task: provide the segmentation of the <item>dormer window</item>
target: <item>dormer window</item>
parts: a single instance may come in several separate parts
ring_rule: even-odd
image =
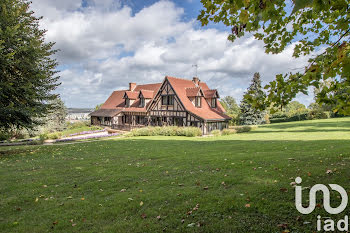
[[[195,106],[197,107],[201,107],[201,97],[200,96],[196,96],[195,99]]]
[[[125,107],[128,107],[126,108],[130,107],[130,99],[126,98],[125,101]]]
[[[216,98],[212,98],[211,101],[211,106],[212,108],[216,108],[217,106],[217,102]]]
[[[140,102],[139,107],[141,107],[141,108],[145,106],[145,99],[144,98],[140,98]]]
[[[174,103],[174,96],[172,95],[165,95],[163,96],[162,97],[162,105],[173,105]]]

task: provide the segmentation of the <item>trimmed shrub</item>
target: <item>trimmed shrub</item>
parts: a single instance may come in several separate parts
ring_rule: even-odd
[[[290,117],[284,116],[286,117],[278,117],[270,118],[270,123],[276,123],[287,122],[298,121],[307,120],[308,118],[308,113],[301,113],[303,114],[298,114]]]
[[[325,112],[321,110],[317,110],[317,109],[315,110],[311,110],[308,114],[307,119],[311,120],[316,119],[326,119],[330,118],[330,114],[328,114]]]
[[[43,133],[39,135],[40,142],[41,140],[42,142],[47,139],[48,139],[48,134],[47,133]]]
[[[156,126],[158,127],[147,127],[135,129],[134,128],[131,132],[126,135],[129,136],[185,136],[190,137],[201,136],[202,132],[200,128],[194,127],[180,127],[172,126],[162,127]]]
[[[236,126],[230,127],[230,129],[234,129],[237,133],[242,133],[251,131],[253,129],[257,128],[257,126],[252,126],[247,125],[243,126]]]
[[[11,135],[9,132],[0,131],[0,141],[4,141],[10,139]]]
[[[48,137],[48,139],[59,139],[62,135],[62,133],[58,132],[54,132],[56,133],[52,133],[47,135]]]
[[[212,130],[210,133],[211,135],[216,136],[220,136],[221,135],[221,131],[219,130]]]
[[[236,134],[237,132],[237,130],[235,129],[223,129],[221,134],[223,135],[227,135]]]

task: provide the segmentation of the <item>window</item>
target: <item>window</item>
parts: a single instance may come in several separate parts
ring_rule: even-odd
[[[197,107],[201,107],[201,97],[200,96],[196,96],[195,99],[195,106]]]
[[[130,107],[130,99],[126,98],[128,99],[125,99],[125,107]]]
[[[216,98],[212,98],[211,101],[211,106],[212,108],[216,108],[216,103],[217,105]]]
[[[167,105],[167,96],[162,96],[162,105]]]
[[[145,99],[144,98],[140,98],[140,103],[139,107],[144,107],[145,105]]]
[[[169,95],[168,98],[168,105],[173,105],[174,103],[174,96],[173,95]]]
[[[143,124],[143,117],[141,116],[136,116],[136,120],[135,118],[136,124]]]
[[[172,95],[165,95],[163,96],[162,97],[162,105],[173,105],[174,103],[174,96]]]

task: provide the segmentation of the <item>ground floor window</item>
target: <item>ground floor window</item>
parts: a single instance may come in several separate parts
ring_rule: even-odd
[[[143,116],[136,116],[135,119],[135,123],[138,124],[144,124],[145,121],[145,117]]]
[[[227,128],[228,125],[227,122],[208,122],[207,125],[207,131],[208,133],[212,131],[213,130],[222,130],[226,128]]]

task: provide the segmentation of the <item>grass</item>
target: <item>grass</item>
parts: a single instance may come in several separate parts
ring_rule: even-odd
[[[301,215],[294,206],[294,189],[290,184],[297,175],[303,178],[302,186],[307,187],[318,183],[342,185],[348,192],[350,188],[350,118],[322,120],[284,123],[261,126],[256,130],[242,134],[200,138],[176,137],[136,137],[66,145],[8,147],[0,149],[0,232],[162,232],[281,232],[287,229],[292,232],[309,232],[316,231],[316,215],[329,216],[322,208],[316,208],[311,215]],[[340,202],[336,195],[332,195],[332,206],[336,206]],[[338,219],[345,216],[340,214],[331,218]],[[305,190],[304,202],[309,190]],[[332,170],[332,174],[327,174],[326,170]],[[350,213],[348,207],[344,213]]]

